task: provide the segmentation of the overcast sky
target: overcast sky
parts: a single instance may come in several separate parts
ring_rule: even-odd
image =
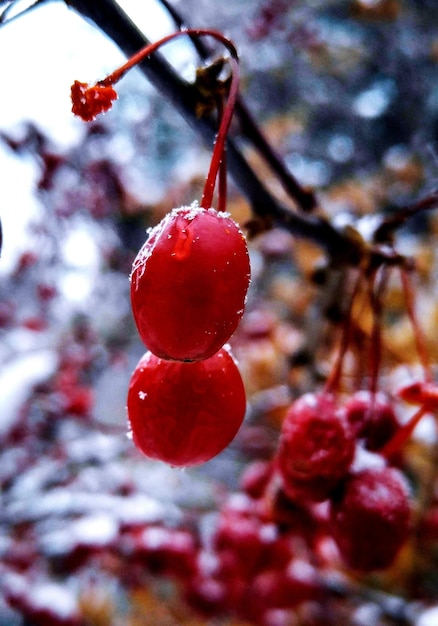
[[[71,115],[70,86],[75,79],[92,82],[102,77],[123,61],[123,56],[115,45],[60,1],[44,5],[0,28],[0,83],[1,87],[0,110],[0,130],[17,135],[24,121],[30,120],[36,123],[61,149],[75,142],[84,130],[83,123]],[[36,171],[33,162],[17,158],[6,148],[0,144],[0,212],[4,235],[4,246],[0,269],[0,275],[11,267],[18,252],[26,246],[26,225],[31,216],[38,210],[38,204],[32,194]],[[123,7],[150,39],[156,39],[172,30],[172,24],[156,1],[122,0]]]

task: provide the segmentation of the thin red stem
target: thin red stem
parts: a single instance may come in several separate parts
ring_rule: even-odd
[[[143,61],[149,56],[155,52],[164,45],[181,36],[211,36],[225,46],[233,57],[238,60],[237,50],[231,40],[224,36],[221,32],[209,29],[188,29],[177,31],[163,37],[155,42],[149,43],[132,56],[122,65],[104,79],[98,82],[98,84],[105,85],[113,85],[119,81],[128,71]]]
[[[212,204],[214,191],[219,170],[225,154],[225,145],[228,132],[231,123],[238,94],[239,82],[239,69],[238,58],[233,56],[230,59],[232,73],[229,93],[220,124],[214,147],[209,171],[205,183],[202,197],[200,205],[204,208],[211,208]]]
[[[220,165],[219,174],[218,199],[218,211],[222,212],[226,212],[227,194],[227,166],[226,151],[224,151]]]
[[[208,36],[212,37],[224,45],[231,55],[229,62],[231,66],[231,83],[226,105],[222,114],[219,128],[216,138],[209,170],[205,183],[202,198],[200,204],[204,209],[212,206],[214,192],[219,171],[221,170],[220,192],[220,203],[223,211],[225,207],[226,184],[224,180],[225,176],[225,145],[227,136],[232,119],[238,94],[239,84],[239,60],[237,51],[233,43],[220,32],[207,29],[187,29],[175,32],[162,38],[158,41],[147,45],[135,54],[125,63],[97,84],[107,86],[113,85],[117,82],[132,68],[140,63],[162,46],[180,36]]]
[[[219,171],[218,194],[218,211],[222,212],[226,212],[227,194],[227,160],[226,149],[224,149],[221,160],[220,165]],[[224,111],[224,105],[223,98],[220,98],[217,105],[218,113],[219,120],[222,120],[223,115]]]
[[[351,295],[346,317],[343,323],[341,341],[335,363],[325,385],[325,393],[333,393],[337,391],[342,373],[344,359],[351,339],[352,321],[352,311],[354,302],[359,291],[363,276],[361,270],[356,281]]]
[[[430,409],[429,405],[425,404],[417,410],[417,412],[412,416],[408,422],[401,427],[379,452],[383,456],[388,459],[389,459],[399,452],[412,434],[415,428],[422,418]]]

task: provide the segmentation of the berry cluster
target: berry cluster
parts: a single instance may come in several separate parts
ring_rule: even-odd
[[[362,572],[386,569],[393,563],[407,538],[411,522],[410,490],[396,456],[424,412],[436,406],[436,389],[430,381],[425,355],[413,311],[406,269],[400,265],[408,310],[427,384],[419,383],[402,390],[399,396],[421,406],[409,423],[400,426],[391,400],[378,390],[381,350],[382,299],[388,280],[387,268],[364,256],[344,319],[334,366],[323,390],[301,394],[289,407],[282,422],[278,448],[270,461],[249,468],[242,481],[244,509],[223,508],[211,540],[214,562],[208,569],[202,565],[203,547],[185,573],[190,576],[183,593],[191,606],[211,616],[225,610],[254,621],[273,610],[287,610],[315,596],[323,589],[312,568],[304,578],[294,571],[296,540],[303,541],[320,565],[325,563],[324,546],[331,542],[339,559],[349,568]],[[232,78],[225,108],[219,107],[220,125],[201,202],[171,210],[151,232],[134,261],[130,278],[132,312],[141,339],[147,348],[132,374],[128,394],[128,417],[134,443],[147,456],[175,466],[191,466],[210,460],[228,445],[242,425],[246,405],[244,384],[227,344],[242,318],[250,277],[249,255],[244,235],[225,210],[225,142],[236,97],[237,64],[231,63]],[[180,32],[142,50],[109,77],[92,87],[76,82],[72,89],[73,111],[86,120],[109,108],[116,95],[112,86],[129,69]],[[368,306],[372,320],[368,353],[370,369],[349,395],[342,387],[343,360],[349,348],[357,361],[364,356],[352,342],[355,310]],[[230,50],[233,62],[237,59],[233,45],[210,31],[193,31],[214,36]],[[211,208],[217,177],[219,181],[218,210]]]
[[[149,350],[140,360],[131,379],[128,396],[128,416],[134,442],[141,451],[149,457],[161,460],[176,466],[189,466],[207,461],[227,446],[236,434],[244,418],[246,404],[243,382],[235,362],[228,348],[223,348],[236,328],[243,314],[250,273],[248,249],[242,233],[227,214],[194,206],[172,210],[152,232],[134,262],[131,277],[131,298],[133,315],[140,335]]]
[[[382,455],[370,449],[381,450],[399,426],[391,403],[380,394],[377,398],[367,392],[357,392],[344,405],[340,405],[331,394],[323,392],[317,394],[307,393],[292,404],[283,422],[280,443],[275,462],[281,488],[287,498],[298,505],[327,501],[330,509],[331,531],[344,561],[353,569],[368,571],[390,567],[408,535],[410,516],[409,490],[405,478],[399,469],[388,464]]]

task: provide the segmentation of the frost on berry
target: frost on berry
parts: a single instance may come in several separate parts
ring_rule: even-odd
[[[349,398],[345,405],[346,417],[356,437],[363,440],[366,448],[372,451],[380,450],[391,438],[399,428],[399,424],[393,407],[389,399],[382,393],[373,394],[367,391],[358,391]]]
[[[365,571],[384,569],[391,565],[408,535],[410,517],[409,494],[406,482],[400,471],[394,468],[383,467],[367,469],[348,477],[340,492],[340,496],[331,503],[333,534],[343,559],[348,566],[354,569]]]
[[[250,275],[249,257],[245,238],[234,221],[226,214],[194,205],[173,210],[153,229],[134,262],[131,275],[131,299],[134,318],[141,338],[150,351],[161,358],[185,361],[205,359],[213,355],[227,342],[237,326],[243,314]]]
[[[76,80],[73,84],[71,88],[72,112],[86,122],[92,121],[101,113],[108,111],[112,106],[113,101],[117,98],[117,94],[113,87],[99,84],[91,86],[87,83],[83,83]]]
[[[283,481],[283,488],[292,499],[318,501],[326,499],[334,487],[346,474],[354,456],[355,445],[353,436],[345,417],[344,411],[338,407],[333,397],[327,393],[315,394],[307,393],[292,404],[283,422],[278,454],[278,468]]]
[[[131,378],[127,400],[129,421],[135,445],[148,457],[166,462],[174,466],[189,466],[203,463],[221,452],[231,441],[239,429],[244,417],[246,405],[245,391],[238,368],[231,355],[226,349],[222,349],[211,358],[201,361],[186,363],[160,359],[148,351],[140,360]]]

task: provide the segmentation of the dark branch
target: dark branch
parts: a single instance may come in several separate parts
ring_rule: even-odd
[[[9,15],[11,9],[13,10],[18,3],[14,0],[10,0],[12,1],[0,2],[0,4],[7,4],[6,8],[3,9],[0,13],[0,26],[3,26],[31,11],[38,6],[42,4],[47,2],[49,0],[37,0],[32,4],[28,6],[21,11],[10,16]]]
[[[414,204],[407,207],[401,208],[394,214],[384,219],[381,224],[376,230],[374,234],[374,239],[376,242],[383,241],[388,241],[392,237],[395,230],[401,227],[410,219],[423,212],[436,209],[438,206],[438,190],[436,190]]]
[[[257,124],[240,96],[236,102],[235,115],[240,124],[240,131],[251,144],[255,147],[259,154],[271,168],[293,201],[297,204],[298,208],[306,212],[313,210],[317,207],[317,200],[313,192],[303,188],[287,168],[281,158],[277,155]],[[166,0],[160,0],[160,2],[165,8],[174,21],[176,27],[181,30],[188,28],[188,24],[183,18],[181,14]],[[206,60],[212,57],[212,52],[201,38],[196,36],[189,36],[196,50],[201,59]]]
[[[231,137],[227,143],[227,160],[230,173],[234,181],[248,200],[255,215],[266,223],[283,227],[298,236],[312,240],[326,250],[329,255],[342,253],[351,262],[357,262],[358,250],[352,241],[321,218],[295,213],[279,201],[267,190],[236,145]],[[195,88],[181,79],[167,61],[158,52],[140,64],[139,68],[151,83],[166,97],[203,139],[207,146],[213,146],[216,130],[214,123],[211,119],[197,117],[195,112],[198,96]],[[147,39],[114,0],[102,0],[98,3],[93,3],[86,0],[65,0],[66,4],[74,9],[85,18],[90,20],[118,45],[126,55],[130,56],[149,43]]]

